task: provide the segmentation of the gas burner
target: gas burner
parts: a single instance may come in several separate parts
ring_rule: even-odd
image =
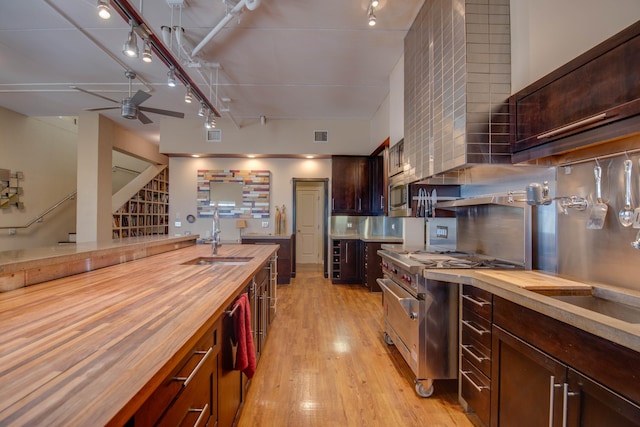
[[[407,255],[412,259],[421,263],[428,269],[523,269],[521,265],[491,258],[485,258],[464,253],[458,252],[431,253],[431,252],[417,252]]]

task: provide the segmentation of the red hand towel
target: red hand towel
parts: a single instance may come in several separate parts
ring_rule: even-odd
[[[251,314],[248,296],[245,292],[238,299],[234,305],[237,308],[234,313],[234,331],[238,343],[235,366],[235,370],[239,370],[245,373],[250,380],[253,376],[256,368],[256,359],[251,327]]]

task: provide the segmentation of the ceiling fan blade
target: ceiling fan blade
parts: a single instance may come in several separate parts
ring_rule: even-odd
[[[152,123],[152,120],[147,116],[140,111],[138,111],[137,115],[139,122],[140,120],[143,124],[147,124]]]
[[[138,110],[154,113],[179,118],[184,118],[184,113],[172,111],[140,106],[139,105]]]
[[[138,90],[132,98],[131,100],[133,104],[138,105],[142,103],[151,97],[151,95],[141,90]]]
[[[84,109],[84,111],[99,111],[115,109],[120,109],[120,107],[101,107],[103,108],[98,108]]]
[[[71,88],[85,93],[91,95],[110,101],[116,103],[120,103],[120,101],[117,101],[113,99],[107,97],[81,88],[80,87],[72,86]]]

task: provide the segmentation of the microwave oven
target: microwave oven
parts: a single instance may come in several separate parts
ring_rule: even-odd
[[[408,217],[412,216],[411,204],[409,198],[410,194],[409,185],[401,182],[397,182],[389,184],[389,193],[388,197],[389,201],[389,216],[394,217]]]

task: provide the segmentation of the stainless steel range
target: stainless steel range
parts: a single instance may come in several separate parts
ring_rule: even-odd
[[[428,398],[433,392],[433,380],[457,378],[458,364],[458,295],[459,289],[458,284],[427,279],[423,275],[424,269],[462,268],[523,269],[522,265],[490,258],[455,252],[451,253],[421,252],[403,254],[387,250],[378,250],[382,260],[383,278],[377,280],[383,292],[384,322],[384,339],[387,344],[395,345],[415,375],[414,381],[416,394]]]

